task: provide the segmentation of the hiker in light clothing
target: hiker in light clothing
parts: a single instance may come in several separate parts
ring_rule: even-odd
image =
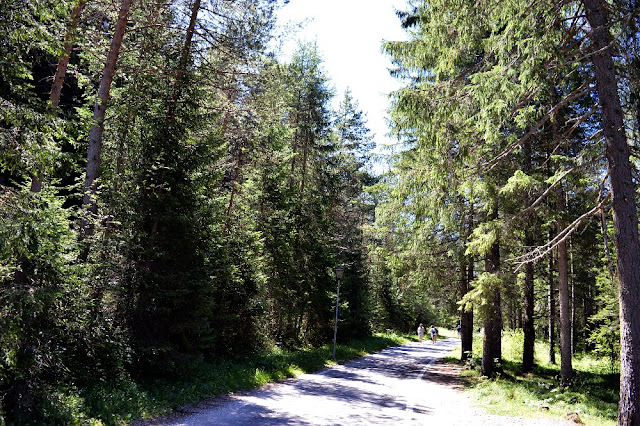
[[[436,327],[432,324],[430,328],[429,332],[431,336],[432,342],[433,343],[435,344],[437,340],[438,331]]]
[[[422,323],[420,323],[419,328],[418,326],[417,332],[419,339],[420,342],[422,342],[424,337],[425,331],[425,329]]]

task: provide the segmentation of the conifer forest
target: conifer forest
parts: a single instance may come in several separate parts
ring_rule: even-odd
[[[306,348],[324,345],[333,339],[337,266],[345,269],[340,292],[339,339],[359,338],[384,329],[413,333],[420,322],[461,327],[462,358],[472,357],[472,331],[483,328],[482,374],[490,378],[501,371],[501,332],[520,329],[524,335],[522,368],[533,370],[535,340],[548,342],[550,360],[559,355],[561,386],[572,386],[572,355],[581,350],[609,357],[620,375],[619,425],[640,425],[640,241],[638,231],[638,163],[640,152],[640,3],[628,0],[409,0],[396,16],[408,39],[381,43],[401,88],[389,95],[389,128],[396,145],[378,148],[366,116],[351,92],[336,93],[317,46],[301,43],[287,61],[273,52],[280,38],[294,37],[275,24],[276,12],[287,0],[0,0],[0,424],[57,424],[50,403],[68,391],[118,377],[136,382],[158,375],[171,376],[174,366],[200,359],[226,359],[274,348]]]

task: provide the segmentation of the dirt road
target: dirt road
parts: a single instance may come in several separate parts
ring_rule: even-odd
[[[215,399],[190,410],[185,414],[143,423],[149,425],[193,426],[198,425],[420,425],[558,425],[564,422],[550,419],[526,419],[485,415],[473,408],[462,392],[453,385],[455,374],[450,377],[434,364],[458,344],[460,340],[449,338],[434,345],[430,342],[414,343],[388,349],[339,366],[254,390]]]

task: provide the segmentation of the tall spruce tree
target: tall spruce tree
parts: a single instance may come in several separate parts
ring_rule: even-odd
[[[293,257],[288,260],[292,268],[288,280],[289,303],[294,303],[283,326],[289,330],[285,335],[289,341],[315,343],[323,341],[330,332],[330,313],[326,308],[332,305],[328,297],[332,281],[328,273],[335,265],[328,238],[333,234],[333,223],[326,213],[335,200],[328,196],[328,160],[336,149],[330,138],[330,118],[329,101],[333,95],[328,85],[328,80],[316,47],[312,45],[301,45],[289,65],[290,81],[296,83],[291,87],[288,119],[292,130],[290,143],[291,151],[288,188],[291,206],[292,224],[289,244]]]
[[[337,112],[333,126],[336,132],[336,153],[331,160],[330,178],[327,189],[335,201],[330,214],[335,223],[335,234],[332,245],[337,248],[336,263],[348,271],[343,283],[341,294],[344,306],[342,311],[344,336],[360,337],[371,332],[370,321],[369,280],[363,231],[364,225],[373,219],[372,206],[364,196],[363,189],[375,181],[371,173],[370,155],[375,145],[366,123],[366,118],[347,89]]]

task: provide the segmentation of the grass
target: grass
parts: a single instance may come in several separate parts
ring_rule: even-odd
[[[209,398],[232,392],[259,387],[268,383],[314,371],[366,355],[388,347],[399,345],[415,339],[410,336],[388,333],[337,345],[336,352],[337,361],[333,361],[331,343],[319,348],[290,351],[279,349],[232,361],[228,360],[209,362],[202,360],[183,366],[179,380],[158,379],[148,383],[137,383],[131,380],[97,383],[90,389],[71,389],[57,390],[58,399],[51,401],[51,410],[65,415],[66,423],[76,424],[111,425],[126,424],[136,419],[147,418],[170,413],[183,407]]]
[[[548,417],[565,418],[568,413],[577,413],[583,422],[588,425],[616,425],[619,384],[619,375],[610,373],[610,361],[587,354],[578,354],[573,358],[574,379],[571,387],[563,388],[559,386],[560,369],[558,356],[558,364],[549,364],[548,359],[548,346],[542,342],[536,342],[535,351],[536,366],[532,373],[523,374],[521,367],[523,337],[521,332],[504,332],[502,341],[504,373],[496,378],[488,379],[481,377],[479,372],[482,348],[482,335],[474,336],[473,359],[469,361],[463,375],[469,378],[467,382],[468,389],[476,404],[493,414],[527,417]],[[459,362],[460,352],[459,347],[447,361]]]

